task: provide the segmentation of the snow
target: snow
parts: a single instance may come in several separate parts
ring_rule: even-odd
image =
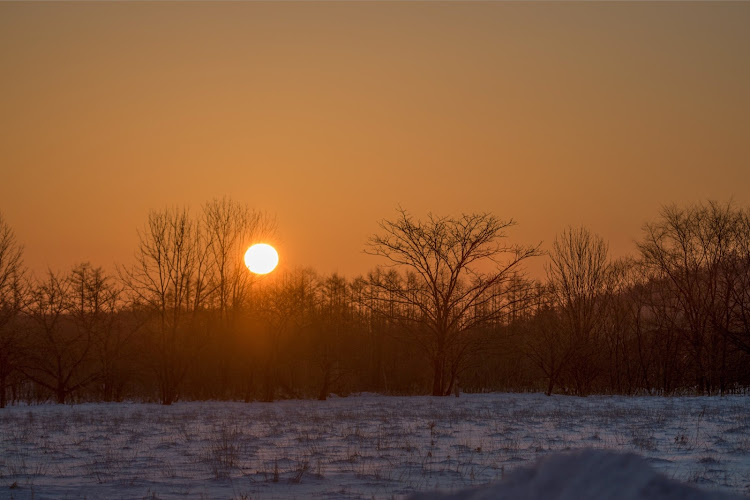
[[[464,394],[460,398],[396,397],[369,394],[323,401],[288,400],[273,403],[187,402],[166,406],[137,403],[17,406],[0,410],[0,499],[91,498],[389,498],[429,491],[455,492],[500,481],[494,486],[464,494],[459,498],[481,498],[479,491],[501,498],[549,498],[547,487],[569,493],[554,498],[580,498],[570,491],[610,487],[623,494],[644,481],[656,488],[698,487],[701,491],[750,494],[750,397],[573,397],[532,394]],[[584,448],[594,451],[560,455],[556,453]],[[615,498],[653,498],[646,496],[611,496]],[[605,473],[605,464],[609,464],[617,473]],[[601,449],[619,452],[601,456]],[[535,469],[532,464],[541,457],[545,457]],[[528,485],[542,478],[542,486]]]
[[[631,453],[624,454],[605,450],[584,449],[575,452],[554,454],[540,459],[533,467],[521,467],[512,472],[507,479],[493,485],[442,495],[431,493],[414,494],[410,500],[516,500],[520,499],[571,500],[740,500],[742,496],[721,492],[704,490],[672,480],[654,470],[643,458]]]

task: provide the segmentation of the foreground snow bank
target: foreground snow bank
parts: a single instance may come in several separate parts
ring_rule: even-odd
[[[206,402],[182,402],[168,406],[141,403],[16,406],[0,410],[0,500],[119,499],[156,498],[160,500],[269,498],[278,499],[392,499],[429,491],[455,492],[505,481],[541,458],[580,449],[592,449],[640,455],[654,469],[672,480],[704,489],[734,494],[750,494],[750,396],[653,398],[608,396],[582,398],[533,394],[465,394],[459,398],[407,397],[364,395],[320,401],[289,400],[272,403]],[[564,461],[548,466],[551,474],[564,469],[563,478],[574,480],[577,476]],[[602,477],[595,459],[592,465],[581,469]],[[636,477],[627,471],[625,485]],[[593,476],[581,476],[581,484]]]
[[[657,472],[640,456],[630,453],[626,454],[603,450],[586,449],[570,453],[555,454],[544,457],[531,467],[520,467],[510,474],[505,480],[493,485],[465,490],[450,494],[424,493],[413,495],[410,500],[601,500],[731,500],[749,498],[714,491],[709,492],[672,480]]]

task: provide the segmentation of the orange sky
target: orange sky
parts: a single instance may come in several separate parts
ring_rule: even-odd
[[[734,198],[738,204],[750,206],[750,3],[512,3],[508,2],[268,3],[1,3],[0,11],[0,210],[26,248],[25,260],[33,270],[66,269],[83,260],[107,267],[130,262],[149,209],[188,204],[197,210],[206,200],[226,195],[278,216],[284,262],[352,276],[370,269],[379,261],[362,253],[365,240],[399,203],[418,214],[487,211],[519,221],[512,241],[549,243],[564,226],[584,224],[607,239],[615,256],[632,252],[642,224],[655,218],[662,203]]]

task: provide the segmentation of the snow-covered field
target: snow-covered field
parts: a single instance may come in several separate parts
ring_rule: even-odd
[[[705,488],[750,495],[750,396],[660,398],[594,397],[582,398],[528,394],[466,394],[458,398],[359,396],[318,401],[284,401],[269,403],[185,402],[167,407],[141,403],[17,406],[0,410],[0,498],[114,498],[389,498],[418,491],[462,489],[502,479],[510,471],[552,452],[586,447],[636,452],[666,476]]]

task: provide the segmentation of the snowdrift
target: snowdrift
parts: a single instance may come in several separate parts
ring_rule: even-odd
[[[699,489],[673,480],[656,471],[640,456],[630,453],[625,454],[602,450],[585,449],[573,452],[549,455],[539,460],[535,465],[516,469],[500,482],[489,486],[470,489],[448,494],[438,493],[422,493],[411,496],[411,500],[602,500],[747,500],[747,497]]]

